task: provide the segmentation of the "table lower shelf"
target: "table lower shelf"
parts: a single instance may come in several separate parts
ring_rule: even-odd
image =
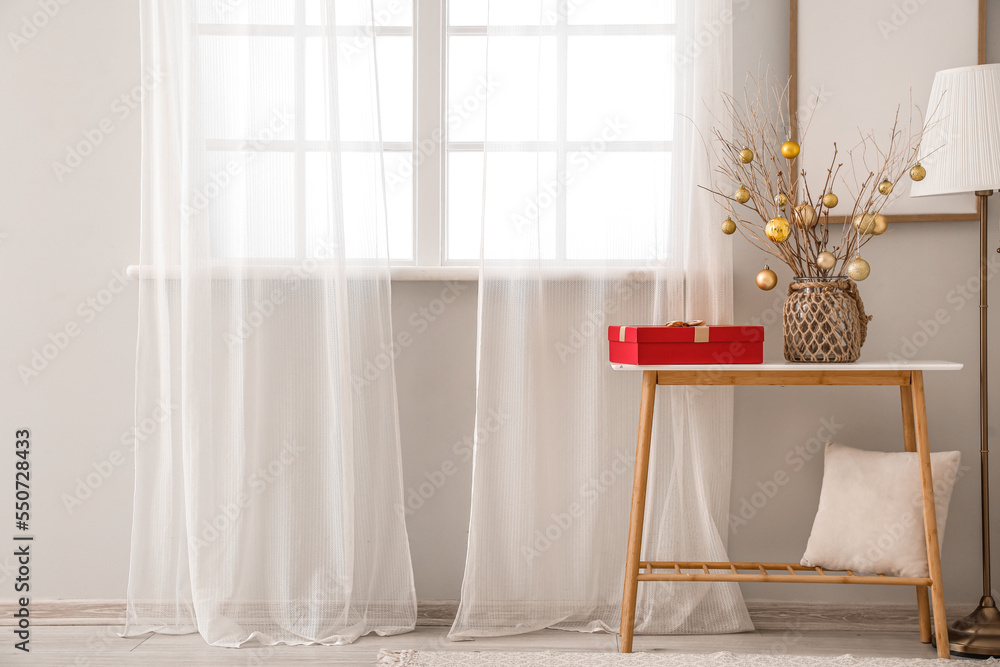
[[[808,567],[797,563],[737,562],[684,562],[640,561],[638,581],[693,581],[716,582],[768,582],[791,583],[841,584],[895,585],[908,586],[931,586],[932,580],[928,577],[900,577],[881,574],[871,575],[857,575],[849,570],[829,570],[818,567]]]

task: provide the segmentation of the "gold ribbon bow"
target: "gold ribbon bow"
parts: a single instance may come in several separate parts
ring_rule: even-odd
[[[702,320],[694,320],[688,321],[679,320],[667,322],[664,326],[669,327],[694,327],[694,342],[709,342],[709,326]],[[625,342],[626,326],[620,327],[619,342]]]

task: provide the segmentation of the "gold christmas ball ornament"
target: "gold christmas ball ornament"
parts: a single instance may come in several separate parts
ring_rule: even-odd
[[[752,162],[754,157],[753,151],[747,147],[744,147],[739,153],[739,157],[740,161],[744,164],[748,164]]]
[[[920,181],[924,179],[926,175],[926,171],[924,167],[918,162],[916,165],[912,167],[909,173],[912,180],[915,181]]]
[[[816,263],[817,267],[823,270],[829,270],[835,267],[836,261],[836,257],[831,253],[827,251],[822,251],[817,257]]]
[[[796,225],[804,229],[811,229],[818,221],[818,215],[815,208],[808,204],[801,204],[795,208],[793,219]]]
[[[893,183],[887,180],[883,180],[878,186],[878,191],[883,195],[888,195],[892,193],[893,189]]]
[[[788,203],[788,198],[786,194],[782,193],[778,193],[774,199],[776,205],[780,207],[786,206]]]
[[[800,147],[798,143],[794,141],[788,140],[782,144],[781,149],[780,149],[783,156],[788,159],[794,159],[800,154]]]
[[[881,214],[876,214],[874,217],[874,228],[871,233],[875,235],[881,235],[887,230],[888,224],[887,218]]]
[[[746,187],[741,185],[734,195],[734,199],[739,203],[743,204],[750,200],[750,192]]]
[[[876,222],[875,215],[868,213],[863,213],[865,214],[856,215],[853,220],[853,225],[858,229],[860,233],[866,235],[873,234],[876,227]]]
[[[736,232],[737,226],[731,217],[722,222],[722,229],[723,233],[727,235],[731,235]]]
[[[856,281],[862,281],[870,275],[870,267],[869,263],[860,257],[857,257],[850,262],[849,262],[846,268],[846,272],[849,278]]]
[[[766,265],[765,265],[764,269],[759,272],[756,277],[756,284],[761,290],[768,291],[774,288],[777,284],[777,274]]]
[[[836,207],[839,201],[838,197],[834,193],[830,192],[823,195],[822,200],[822,204],[828,208],[832,208]]]
[[[765,227],[765,233],[772,242],[779,243],[784,242],[788,237],[790,233],[790,226],[787,219],[779,216],[771,219]]]

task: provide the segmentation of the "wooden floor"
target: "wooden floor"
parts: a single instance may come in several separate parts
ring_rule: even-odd
[[[10,628],[3,628],[3,643],[0,647],[0,665],[26,664],[35,667],[92,667],[128,665],[185,667],[283,665],[373,665],[380,648],[470,651],[496,650],[521,651],[555,650],[617,652],[617,636],[603,633],[588,634],[550,630],[512,637],[453,642],[447,640],[447,627],[419,627],[412,633],[390,637],[364,637],[349,646],[286,646],[227,649],[208,646],[199,635],[168,636],[154,635],[125,639],[117,637],[117,626],[40,626],[32,629],[30,655],[13,649]],[[853,655],[934,658],[936,654],[929,644],[921,644],[917,632],[890,632],[764,630],[737,635],[683,636],[636,636],[635,651],[770,653],[798,655]]]

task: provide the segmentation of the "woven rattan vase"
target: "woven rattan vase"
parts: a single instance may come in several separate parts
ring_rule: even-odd
[[[867,325],[872,317],[865,314],[863,303],[855,283],[846,277],[796,277],[790,285],[783,311],[784,345],[784,356],[790,362],[826,362],[839,363],[852,362],[858,359],[867,334]]]

